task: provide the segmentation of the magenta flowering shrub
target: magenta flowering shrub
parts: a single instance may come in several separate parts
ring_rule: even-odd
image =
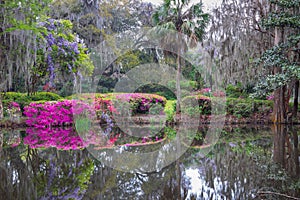
[[[209,88],[204,88],[200,90],[199,93],[204,95],[207,96],[211,96],[211,89]]]
[[[114,106],[113,101],[108,99],[104,99],[100,97],[97,97],[92,99],[88,99],[89,104],[83,100],[70,100],[47,102],[43,103],[31,102],[28,106],[24,107],[24,114],[27,118],[26,123],[28,127],[43,128],[70,125],[74,124],[74,116],[79,117],[93,119],[97,115],[98,119],[102,120],[111,125],[113,118],[113,113],[118,114],[117,110]],[[129,103],[134,113],[145,113],[149,112],[150,108],[156,105],[164,107],[166,103],[166,99],[158,95],[153,94],[131,93],[125,94],[118,94],[114,97],[121,102],[125,103]],[[109,116],[111,120],[106,120],[109,118],[106,116]]]
[[[165,106],[166,102],[166,98],[163,97],[155,94],[135,93],[123,93],[125,94],[120,94],[116,95],[116,99],[119,100],[130,103],[131,109],[132,109],[134,113],[145,113],[149,112],[150,108],[155,105],[160,105],[163,107]]]
[[[183,108],[182,108],[183,113],[186,113],[197,112],[197,114],[211,114],[211,99],[210,97],[199,94],[200,95],[195,95],[187,96],[183,98],[182,103]],[[199,107],[197,108],[194,107],[194,104],[196,101]]]
[[[274,95],[272,94],[268,96],[265,98],[268,100],[274,100]]]
[[[24,112],[25,116],[29,119],[26,120],[26,124],[31,127],[42,128],[46,127],[57,126],[67,124],[71,124],[73,121],[73,117],[71,107],[72,109],[72,101],[68,100],[64,100],[66,101],[54,102],[36,103],[34,102],[29,104],[28,106],[24,107]]]
[[[16,102],[11,102],[8,107],[10,109],[14,109],[12,108],[19,110],[20,110],[20,105]]]
[[[74,115],[78,116],[83,115],[87,117],[92,118],[95,113],[94,108],[87,104],[81,101],[71,100],[65,100],[63,101],[53,102],[37,103],[33,102],[24,108],[24,113],[27,118],[26,123],[28,126],[38,128],[53,127],[58,126],[69,125],[73,124],[74,120],[73,117]]]
[[[215,91],[214,93],[213,91],[213,96],[216,97],[225,97],[226,95],[226,93],[222,91]]]
[[[10,102],[5,110],[5,115],[7,115],[10,119],[11,120],[16,121],[14,120],[18,120],[21,116],[21,112],[20,105],[16,102]]]

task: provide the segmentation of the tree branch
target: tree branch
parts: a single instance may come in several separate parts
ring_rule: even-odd
[[[295,197],[284,194],[279,193],[275,192],[267,191],[258,191],[257,194],[262,195],[275,195],[284,197],[289,199],[300,200],[300,198]]]

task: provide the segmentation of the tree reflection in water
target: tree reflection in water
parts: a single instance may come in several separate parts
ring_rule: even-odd
[[[91,156],[87,150],[60,150],[56,148],[41,148],[33,149],[21,142],[18,146],[13,147],[12,142],[7,141],[17,141],[15,130],[5,131],[1,129],[0,174],[0,193],[1,199],[123,199],[263,199],[280,199],[284,198],[275,194],[276,192],[296,197],[300,195],[297,183],[299,176],[299,147],[298,136],[299,128],[277,126],[272,128],[273,138],[268,133],[265,137],[265,132],[270,132],[271,129],[264,130],[246,129],[247,137],[242,139],[229,142],[218,143],[208,155],[202,157],[201,150],[190,149],[175,162],[157,172],[147,173],[138,172],[134,173],[121,172],[105,166]],[[252,132],[262,137],[258,139],[247,139]],[[274,194],[257,193],[263,191],[274,192]],[[236,133],[241,130],[236,129]]]

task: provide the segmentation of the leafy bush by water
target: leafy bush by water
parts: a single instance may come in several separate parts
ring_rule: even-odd
[[[51,101],[57,101],[62,99],[63,98],[54,93],[48,92],[38,92],[32,95],[28,96],[27,93],[9,92],[3,93],[2,100],[4,107],[9,107],[7,106],[11,103],[9,102],[15,102],[19,104],[21,109],[22,110],[23,110],[25,106],[29,105],[31,102],[36,101],[44,101],[42,102]]]
[[[242,98],[226,98],[226,102],[227,114],[229,114],[241,117],[248,117],[253,113],[268,113],[272,112],[273,105],[273,101],[267,100],[244,99]],[[214,100],[218,101],[218,97],[209,97],[201,95],[194,95],[192,96],[188,96],[183,99],[183,108],[182,112],[189,115],[201,114],[208,115],[212,113],[211,108],[212,110],[211,101]],[[194,102],[197,101],[199,107],[197,108],[193,106],[189,106],[189,105],[193,105],[192,102]]]

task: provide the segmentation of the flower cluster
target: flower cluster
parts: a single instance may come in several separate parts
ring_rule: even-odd
[[[225,97],[226,95],[226,93],[222,91],[215,91],[214,93],[213,91],[213,96],[216,97]]]
[[[5,110],[8,115],[10,119],[15,119],[20,117],[21,116],[21,112],[20,105],[16,102],[10,102],[8,105],[6,110]]]
[[[46,127],[57,126],[66,124],[70,124],[73,122],[72,109],[71,111],[72,105],[72,101],[66,100],[65,101],[57,102],[47,102],[43,103],[45,104],[32,102],[28,106],[24,107],[24,114],[29,118],[26,120],[26,124],[31,127],[42,128]]]
[[[92,118],[95,114],[95,112],[90,105],[86,103],[81,101],[71,100],[65,100],[63,101],[53,102],[37,103],[33,102],[24,108],[24,113],[27,117],[26,124],[31,127],[40,128],[60,126],[73,124],[73,115],[79,116],[82,115]]]
[[[166,103],[166,99],[164,97],[157,95],[153,94],[135,93],[123,93],[125,94],[120,94],[116,95],[116,99],[119,100],[129,102],[133,111],[136,113],[145,113],[149,112],[150,108],[154,105],[160,104],[161,105],[164,107]]]
[[[102,98],[98,97],[99,98],[95,98],[95,109],[99,111],[101,111],[107,113],[116,113],[117,111],[113,105],[112,101],[110,100],[106,100]]]
[[[11,102],[8,106],[9,109],[13,109],[20,110],[20,105],[16,102]]]
[[[39,24],[41,27],[45,27],[48,33],[44,35],[45,44],[40,44],[40,49],[45,49],[41,52],[45,55],[45,60],[47,64],[47,70],[49,73],[51,87],[54,83],[55,76],[60,67],[60,69],[68,70],[76,79],[76,75],[81,77],[81,74],[78,69],[82,64],[79,62],[84,62],[86,67],[92,65],[89,59],[88,55],[84,55],[87,51],[87,50],[82,40],[76,35],[71,33],[72,22],[65,20],[60,20],[48,19],[48,20]]]
[[[269,100],[273,100],[274,99],[274,95],[270,94],[272,95],[267,96],[266,99]]]
[[[209,88],[204,88],[200,90],[199,93],[204,95],[207,96],[211,96],[211,89]]]

